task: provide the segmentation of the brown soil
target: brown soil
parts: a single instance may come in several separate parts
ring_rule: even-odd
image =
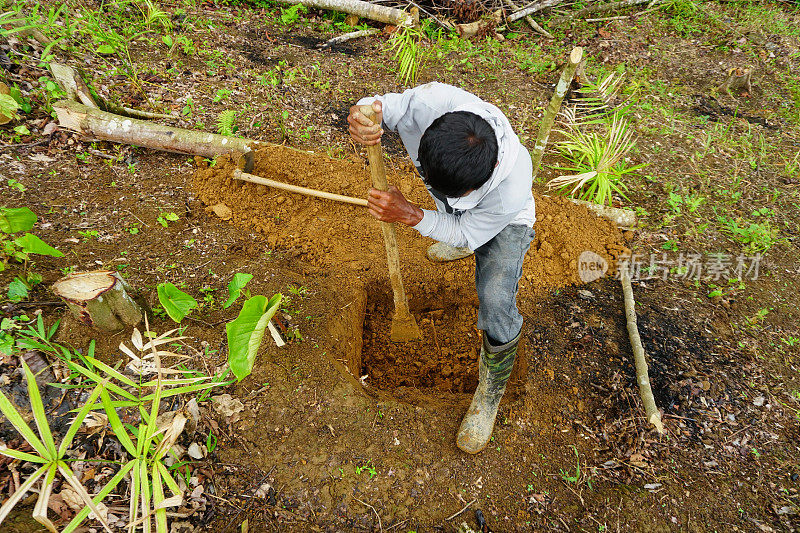
[[[406,387],[432,389],[438,392],[472,392],[477,384],[477,358],[480,341],[476,323],[478,302],[474,287],[474,260],[470,258],[450,264],[432,264],[423,257],[430,239],[421,239],[413,230],[401,229],[398,236],[403,274],[408,291],[411,309],[423,332],[423,339],[406,343],[391,343],[388,337],[393,310],[385,270],[376,259],[383,256],[384,248],[378,224],[359,207],[311,198],[233,179],[231,174],[237,162],[235,154],[218,158],[212,166],[199,158],[193,182],[199,198],[213,211],[234,223],[264,234],[271,249],[288,252],[311,264],[360,278],[369,288],[363,325],[363,352],[354,351],[346,365],[352,375],[381,390],[394,391]],[[537,235],[528,253],[523,270],[520,299],[534,298],[541,291],[578,283],[577,258],[583,251],[592,250],[612,264],[623,248],[621,234],[612,223],[571,202],[537,195]],[[355,158],[335,160],[323,155],[277,146],[256,151],[253,173],[273,180],[355,197],[363,196],[370,178],[363,159]],[[388,178],[412,201],[428,207],[432,203],[412,166],[393,167]],[[348,337],[362,336],[361,324],[357,319]]]
[[[152,307],[158,304],[155,285],[169,280],[197,298],[203,305],[183,321],[187,364],[210,374],[227,362],[225,323],[235,318],[241,303],[222,310],[227,283],[236,272],[252,273],[251,293],[292,295],[278,319],[304,336],[279,349],[265,338],[251,376],[223,389],[245,405],[235,417],[216,415],[212,401],[202,402],[203,424],[180,444],[204,443],[211,432],[220,442],[212,456],[185,466],[205,486],[204,505],[187,519],[209,531],[234,532],[247,518],[250,531],[455,531],[462,519],[476,529],[475,509],[481,509],[492,531],[791,531],[800,528],[799,324],[797,170],[791,163],[797,151],[800,113],[794,73],[800,68],[799,14],[783,2],[704,2],[701,9],[720,22],[708,32],[677,29],[687,18],[669,12],[591,24],[575,19],[550,41],[536,35],[423,45],[435,54],[421,72],[420,82],[441,81],[462,87],[501,107],[527,147],[533,146],[542,110],[558,76],[557,63],[575,46],[583,46],[591,79],[601,79],[612,70],[627,70],[624,95],[631,96],[639,145],[630,162],[650,162],[643,174],[631,177],[628,206],[639,208],[641,221],[632,245],[637,252],[663,254],[668,245],[679,253],[743,252],[745,246],[720,230],[718,214],[754,220],[753,210],[769,207],[784,242],[767,251],[760,279],[723,287],[723,296],[709,297],[720,281],[660,278],[634,284],[641,336],[650,362],[651,380],[668,432],[658,436],[642,416],[618,282],[608,278],[577,288],[571,263],[584,248],[612,258],[622,246],[618,232],[579,207],[537,195],[537,235],[526,262],[518,303],[526,322],[519,379],[502,404],[490,447],[474,457],[457,450],[453,437],[468,405],[478,345],[472,260],[434,266],[423,257],[429,240],[399,226],[404,280],[424,341],[394,346],[386,338],[392,311],[381,236],[374,220],[356,208],[230,181],[231,161],[221,158],[213,168],[192,170],[185,157],[102,143],[90,144],[65,131],[40,136],[50,115],[34,92],[41,71],[24,68],[11,74],[40,106],[25,123],[36,134],[12,142],[8,128],[0,170],[26,187],[26,191],[0,182],[0,205],[31,207],[40,218],[34,233],[66,253],[63,258],[41,257],[27,267],[45,278],[26,302],[3,304],[3,317],[42,312],[48,325],[62,318],[56,338],[84,351],[95,337],[98,357],[113,363],[130,332],[104,337],[70,319],[47,288],[68,269],[115,268]],[[140,72],[154,70],[167,81],[147,84],[148,98],[181,116],[175,125],[209,131],[222,110],[237,108],[240,135],[313,148],[334,156],[352,153],[344,118],[349,105],[364,95],[400,90],[383,35],[351,42],[347,54],[304,47],[341,32],[312,9],[301,24],[284,26],[278,9],[255,10],[204,5],[187,9],[186,31],[200,51],[189,55],[137,40],[130,47]],[[255,174],[363,198],[370,179],[360,155],[334,160],[277,147],[259,156]],[[413,200],[431,206],[396,136],[385,136],[393,181]],[[82,67],[112,101],[138,91],[108,73],[108,61],[125,68],[118,58],[66,57]],[[754,67],[754,95],[716,93],[728,67]],[[670,193],[706,198],[695,212],[670,206]],[[736,116],[698,108],[697,94],[713,97]],[[563,159],[549,149],[541,175],[550,179]],[[19,363],[6,359],[0,372],[19,384]],[[2,290],[25,269],[16,263],[0,275]],[[150,325],[159,333],[175,327],[170,319],[155,317]],[[40,51],[8,41],[20,57],[35,57]],[[4,498],[13,479],[6,467],[0,471]],[[163,228],[156,218],[171,211],[180,217]],[[80,433],[80,451],[100,443]],[[232,98],[217,102],[217,89],[234,90]],[[762,116],[771,127],[739,118]],[[774,16],[752,16],[761,8],[774,10]],[[453,520],[446,519],[473,501],[472,507]],[[28,521],[13,526],[19,531],[32,530]]]

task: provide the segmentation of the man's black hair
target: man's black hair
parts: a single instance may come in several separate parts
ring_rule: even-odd
[[[488,122],[476,114],[465,111],[448,112],[433,121],[421,138],[418,155],[426,184],[437,191],[451,198],[460,197],[484,184],[491,176],[497,161],[498,147],[495,132]]]

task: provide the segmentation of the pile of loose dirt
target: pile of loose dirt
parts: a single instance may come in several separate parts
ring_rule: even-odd
[[[194,177],[194,186],[199,198],[219,215],[265,236],[269,248],[284,252],[320,267],[368,272],[375,267],[375,279],[384,275],[384,246],[378,223],[361,207],[312,198],[233,179],[231,174],[236,167],[233,156],[222,156],[211,167],[200,159]],[[524,266],[522,289],[544,290],[580,283],[577,267],[579,254],[591,250],[612,265],[624,248],[621,234],[614,224],[565,199],[537,196],[536,237]],[[355,158],[336,160],[323,155],[276,146],[256,151],[253,174],[288,183],[354,197],[364,197],[371,184],[365,161]],[[449,284],[472,283],[472,260],[449,265],[434,265],[424,259],[424,250],[430,242],[409,228],[399,227],[398,234],[404,280],[429,295],[431,287],[443,280]],[[411,164],[389,169],[389,179],[411,201],[431,209],[432,203]]]
[[[385,263],[385,249],[379,225],[362,207],[311,198],[233,179],[234,156],[223,156],[210,166],[200,159],[194,177],[194,190],[212,213],[264,235],[269,249],[293,256],[320,269],[346,278],[359,279],[367,292],[358,317],[343,337],[360,340],[346,364],[353,377],[365,376],[368,386],[395,392],[404,388],[433,390],[446,393],[468,393],[475,389],[480,336],[476,326],[478,301],[474,286],[474,258],[445,264],[433,264],[425,258],[425,250],[431,241],[400,225],[397,232],[401,256],[401,267],[410,305],[424,336],[420,341],[398,344],[392,343],[389,335],[393,306]],[[613,266],[618,255],[625,250],[620,232],[614,224],[565,199],[537,196],[536,237],[529,250],[520,285],[520,302],[537,298],[543,291],[581,282],[578,273],[578,258],[584,251],[592,251]],[[364,197],[371,180],[364,160],[357,158],[337,160],[318,154],[278,146],[256,151],[253,174],[288,183],[355,197]],[[427,208],[433,205],[411,164],[389,169],[389,178],[410,200]]]

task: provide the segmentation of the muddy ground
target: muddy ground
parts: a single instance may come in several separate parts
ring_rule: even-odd
[[[579,206],[551,197],[537,183],[537,236],[526,259],[518,303],[525,318],[523,352],[489,447],[472,457],[457,450],[453,438],[475,386],[478,339],[472,259],[436,266],[423,257],[430,240],[398,227],[405,285],[424,340],[401,346],[388,343],[391,297],[379,227],[361,208],[311,199],[233,180],[231,159],[208,161],[87,141],[60,130],[39,145],[7,146],[0,158],[0,171],[28,188],[1,187],[0,204],[29,206],[40,216],[36,233],[65,252],[65,257],[36,260],[44,281],[27,303],[5,305],[6,316],[42,309],[48,321],[63,318],[57,339],[83,349],[96,337],[100,356],[113,360],[124,334],[103,338],[67,316],[47,288],[68,269],[112,268],[120,272],[148,303],[157,305],[155,285],[170,280],[204,303],[184,324],[194,367],[210,372],[222,366],[227,356],[224,323],[235,317],[237,306],[223,311],[227,283],[236,272],[253,273],[252,294],[287,294],[278,322],[291,342],[280,350],[266,338],[252,375],[224,390],[245,404],[242,412],[226,419],[205,408],[204,428],[220,438],[214,455],[192,466],[206,480],[206,510],[191,517],[193,525],[212,531],[236,531],[246,517],[251,531],[453,531],[462,520],[476,528],[475,509],[481,509],[492,531],[790,531],[798,528],[799,451],[797,279],[798,170],[790,164],[800,145],[800,102],[786,79],[800,64],[799,15],[786,3],[742,6],[706,2],[707,32],[683,27],[674,12],[596,24],[578,23],[551,42],[520,28],[507,42],[481,41],[448,49],[427,44],[432,54],[419,80],[455,83],[500,106],[530,148],[557,73],[555,67],[574,45],[585,46],[591,76],[626,69],[639,142],[632,160],[650,165],[632,180],[626,206],[639,210],[640,228],[627,236]],[[184,25],[216,55],[167,55],[166,50],[134,49],[136,62],[159,78],[148,85],[150,97],[182,116],[176,125],[210,128],[218,111],[236,106],[241,134],[314,152],[275,147],[259,153],[254,174],[362,198],[369,179],[362,152],[348,141],[344,119],[348,106],[363,95],[399,90],[382,36],[357,41],[340,50],[319,51],[308,45],[331,35],[318,27],[323,14],[313,12],[292,27],[281,24],[275,11],[208,5],[190,9]],[[718,227],[718,215],[746,217],[767,207],[782,240],[764,254],[758,278],[734,284],[707,277],[696,281],[676,271],[634,283],[640,332],[650,360],[652,385],[668,431],[660,436],[645,422],[636,387],[619,282],[612,277],[579,286],[573,261],[588,249],[612,262],[627,246],[641,254],[716,253],[753,255]],[[391,180],[413,200],[431,206],[397,138],[385,141]],[[714,92],[729,68],[748,65],[759,80],[752,94],[731,96]],[[698,210],[676,210],[668,204],[669,193],[705,198]],[[122,78],[104,88],[112,95],[136,95]],[[179,218],[163,227],[156,218],[171,211]],[[170,329],[171,321],[155,317],[154,331]],[[219,89],[232,90],[229,98],[214,102]],[[4,287],[15,272],[0,273]],[[277,84],[259,82],[270,72]],[[560,162],[552,152],[544,163]]]

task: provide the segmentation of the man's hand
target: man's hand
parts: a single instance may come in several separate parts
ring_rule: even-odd
[[[368,199],[368,210],[371,215],[379,220],[390,223],[399,222],[409,226],[414,226],[422,220],[423,216],[423,211],[419,207],[405,199],[401,192],[394,186],[390,185],[388,191],[382,191],[372,188],[370,189]]]
[[[352,139],[361,144],[369,146],[377,144],[380,140],[383,131],[381,127],[382,121],[382,103],[377,100],[372,103],[372,107],[376,114],[374,123],[360,112],[360,106],[356,105],[351,107],[347,120],[349,124],[349,131]]]

